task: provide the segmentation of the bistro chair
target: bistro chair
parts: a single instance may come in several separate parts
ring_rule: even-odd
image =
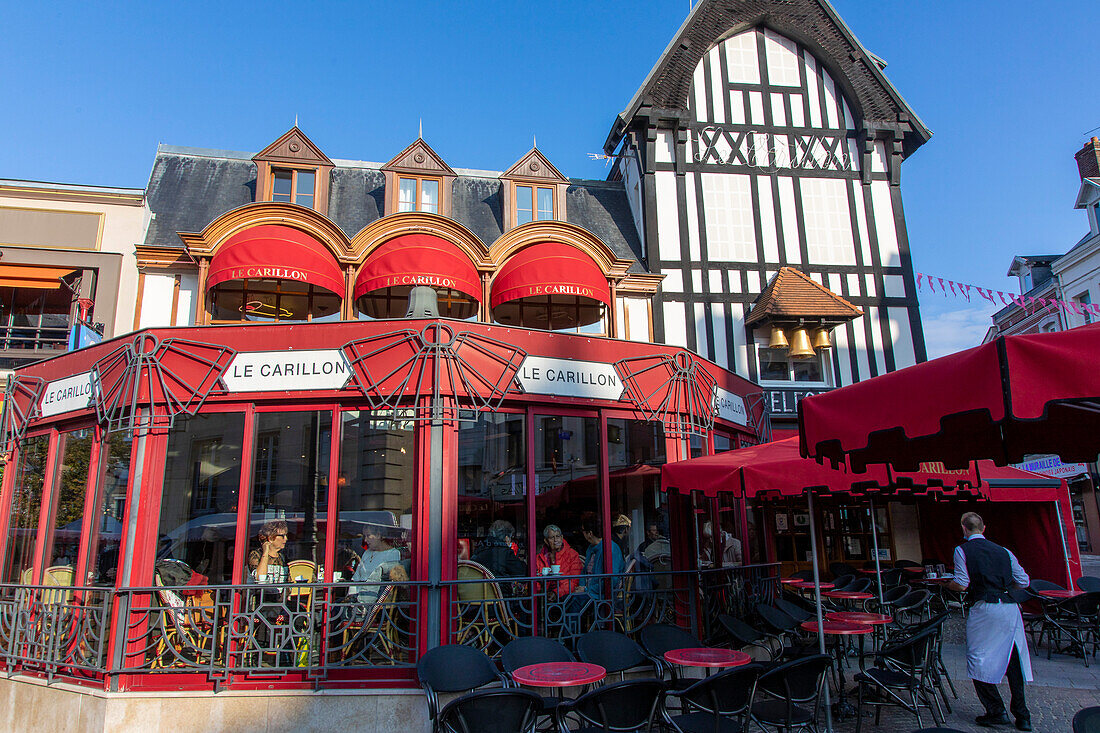
[[[800,606],[784,599],[778,599],[774,601],[774,606],[779,610],[786,614],[799,623],[806,621],[816,619],[816,614],[811,612]]]
[[[830,656],[818,654],[782,664],[762,674],[757,682],[757,693],[760,700],[754,701],[750,708],[752,721],[765,730],[772,729],[785,732],[810,728],[815,731],[821,703],[821,695],[827,673],[832,664]]]
[[[482,689],[457,698],[446,704],[439,714],[440,729],[448,733],[532,733],[541,707],[541,697],[527,689]]]
[[[1082,595],[1045,605],[1045,622],[1049,631],[1048,660],[1054,650],[1076,655],[1079,651],[1083,659],[1085,667],[1089,666],[1090,649],[1094,658],[1100,646],[1100,592],[1088,592]]]
[[[1093,706],[1081,710],[1076,713],[1072,721],[1072,733],[1100,733],[1100,706]]]
[[[848,590],[849,588],[857,579],[855,575],[844,575],[837,577],[832,581],[833,585],[833,589],[822,589],[825,590]]]
[[[490,659],[480,650],[459,644],[450,644],[430,649],[420,657],[417,663],[417,673],[419,681],[425,692],[432,729],[436,733],[443,731],[440,718],[439,693],[469,692],[496,682],[506,687],[510,684],[509,679],[497,670]]]
[[[457,580],[482,582],[460,582],[454,586],[457,597],[457,616],[460,624],[457,639],[458,644],[471,644],[484,651],[503,643],[502,638],[514,639],[519,636],[517,626],[508,607],[503,590],[495,577],[487,567],[471,560],[464,560],[457,563]]]
[[[677,733],[701,733],[715,731],[721,733],[739,733],[747,729],[747,717],[752,706],[758,680],[764,669],[761,664],[749,664],[724,671],[718,674],[698,680],[692,680],[693,684],[681,691],[667,690],[661,708],[663,721]],[[677,699],[683,712],[675,716],[669,716],[667,703],[671,697]]]
[[[910,591],[893,605],[891,614],[894,620],[894,627],[903,632],[907,632],[927,619],[930,611],[931,591],[922,588]]]
[[[374,603],[367,605],[350,603],[341,607],[335,606],[334,616],[344,612],[347,618],[346,624],[341,627],[343,639],[340,651],[345,660],[355,654],[369,655],[374,651],[387,661],[399,661],[396,657],[401,645],[399,633],[393,622],[393,612],[396,607],[394,601],[396,591],[393,585],[384,586]]]
[[[74,576],[74,569],[70,566],[52,566],[45,569],[43,575],[43,585],[58,588],[62,590],[47,591],[42,594],[43,603],[47,605],[62,605],[71,601],[73,594],[72,588]]]
[[[1100,591],[1100,578],[1092,576],[1082,576],[1077,579],[1077,586],[1079,590],[1090,592],[1095,592]]]
[[[537,636],[515,638],[502,649],[500,661],[505,673],[511,676],[515,670],[528,665],[550,662],[575,662],[575,657],[562,643],[556,640]],[[542,696],[541,701],[543,714],[552,714],[557,705],[565,698],[561,696]]]
[[[162,669],[178,666],[184,667],[209,661],[213,651],[215,635],[213,623],[202,610],[189,606],[175,590],[163,586],[160,574],[155,572],[154,579],[157,590],[155,595],[159,607],[155,612],[155,629],[156,641],[152,648],[151,669]]]
[[[614,631],[590,631],[579,638],[577,644],[577,655],[581,661],[597,664],[603,667],[608,674],[619,673],[621,679],[625,679],[625,671],[641,667],[650,667],[658,676],[661,671],[646,654],[640,645],[625,635]]]
[[[920,711],[922,707],[930,709],[935,724],[942,724],[944,720],[931,679],[930,667],[937,628],[931,627],[903,640],[888,644],[873,656],[877,665],[855,676],[858,687],[857,720],[856,733],[861,730],[864,704],[876,707],[876,726],[880,721],[881,708],[885,706],[900,707],[915,715],[917,725],[922,726]],[[867,695],[868,691],[878,693],[874,695]]]
[[[1040,591],[1049,590],[1057,590],[1061,591],[1066,589],[1062,586],[1056,583],[1042,579],[1031,579],[1028,589],[1037,593]]]
[[[1022,588],[1014,588],[1007,591],[1020,608],[1026,634],[1030,636],[1032,645],[1036,647],[1041,645],[1045,617],[1040,603],[1033,594]]]
[[[607,732],[650,731],[666,686],[658,679],[640,679],[622,681],[596,688],[571,701],[566,701],[559,705],[555,712],[560,730],[575,733],[602,733]],[[568,728],[567,719],[568,715],[573,715],[581,722],[578,728]]]
[[[860,574],[857,568],[847,563],[839,562],[833,562],[829,564],[829,571],[833,576],[835,578],[846,576],[851,576],[858,577]]]
[[[647,655],[654,664],[660,678],[664,679],[664,671],[668,670],[671,678],[671,682],[674,688],[686,687],[685,680],[681,677],[679,665],[668,664],[663,655],[667,651],[678,649],[701,647],[705,645],[687,631],[675,625],[662,623],[644,626],[639,635],[639,640]]]
[[[949,612],[945,612],[920,625],[913,630],[913,635],[918,634],[927,629],[935,629],[929,669],[932,681],[938,691],[948,713],[953,712],[942,682],[946,680],[954,699],[958,699],[958,695],[942,657],[943,627],[949,616]]]
[[[717,621],[723,631],[731,638],[733,646],[757,658],[747,647],[755,647],[767,655],[765,659],[760,661],[769,663],[773,661],[783,653],[784,647],[781,637],[777,635],[765,633],[755,628],[742,620],[727,614],[718,614]]]

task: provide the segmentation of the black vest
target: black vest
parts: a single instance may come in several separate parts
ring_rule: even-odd
[[[979,601],[1011,603],[1015,601],[1008,592],[1014,585],[1010,556],[1006,549],[984,538],[976,538],[966,541],[961,546],[965,557],[969,581],[967,592],[967,600],[970,605]]]

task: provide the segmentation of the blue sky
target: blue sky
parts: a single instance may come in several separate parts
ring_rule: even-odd
[[[452,166],[503,170],[531,146],[532,137],[566,176],[603,178],[605,167],[585,154],[599,151],[616,113],[624,107],[689,11],[688,1],[591,0],[548,3],[485,2],[357,3],[18,3],[0,0],[4,145],[0,146],[0,177],[134,187],[145,185],[157,143],[249,151],[259,150],[298,120],[302,128],[330,157],[385,161],[414,139],[422,118],[425,138]],[[1094,70],[1100,66],[1095,7],[1087,3],[1029,2],[969,3],[836,1],[835,7],[868,49],[889,61],[886,74],[936,135],[903,166],[903,192],[916,270],[1006,292],[1015,286],[1005,275],[1014,253],[1065,252],[1088,229],[1084,213],[1071,209],[1079,183],[1072,155],[1100,123],[1100,102]],[[979,343],[993,308],[924,292],[921,302],[931,356]]]

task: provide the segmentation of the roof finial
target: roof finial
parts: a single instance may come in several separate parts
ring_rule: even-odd
[[[537,141],[536,136],[537,135],[533,134],[533,148],[536,148],[537,150]]]
[[[298,115],[297,113],[295,114],[294,127],[297,128],[298,126]]]
[[[422,116],[419,120],[418,137],[418,139],[423,139],[423,135]]]

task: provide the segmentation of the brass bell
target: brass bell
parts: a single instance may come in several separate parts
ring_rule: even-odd
[[[813,349],[828,349],[832,347],[829,330],[824,328],[815,331],[812,343]]]
[[[816,353],[811,345],[808,332],[805,328],[801,327],[793,331],[789,356],[796,359],[805,359],[812,358]]]
[[[773,326],[772,329],[769,344],[769,348],[776,349],[785,349],[789,348],[789,344],[783,330],[777,326]]]

